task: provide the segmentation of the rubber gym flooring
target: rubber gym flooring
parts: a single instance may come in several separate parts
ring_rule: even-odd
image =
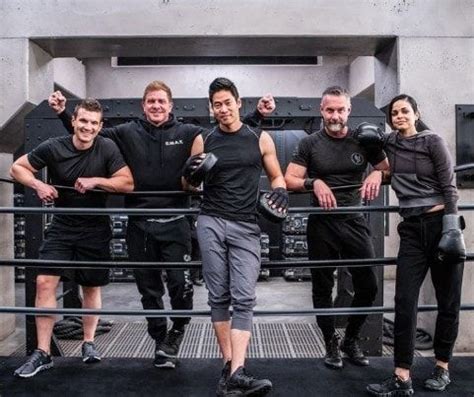
[[[54,358],[55,367],[29,379],[17,379],[12,376],[14,369],[23,363],[24,357],[0,357],[0,393],[1,397],[12,396],[126,396],[195,397],[215,396],[215,388],[221,369],[220,359],[182,359],[178,368],[174,370],[155,369],[151,359],[137,358],[104,358],[102,363],[85,365],[78,357]],[[347,362],[342,370],[337,371],[328,369],[324,366],[322,359],[250,359],[246,367],[255,375],[268,377],[273,383],[274,389],[268,396],[332,396],[366,396],[365,387],[368,383],[377,383],[391,374],[392,366],[392,359],[388,357],[371,358],[371,366],[363,368],[354,366]],[[413,372],[415,396],[455,396],[474,397],[474,357],[455,357],[451,365],[451,373],[452,383],[447,391],[440,394],[422,390],[422,379],[430,374],[433,363],[432,358],[416,357]]]

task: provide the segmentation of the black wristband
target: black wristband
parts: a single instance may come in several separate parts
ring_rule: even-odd
[[[304,186],[305,190],[309,191],[313,191],[313,186],[315,179],[316,178],[306,178],[304,181]]]

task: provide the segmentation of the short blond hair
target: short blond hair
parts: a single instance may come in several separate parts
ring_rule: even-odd
[[[151,92],[161,90],[165,91],[167,95],[170,102],[172,101],[172,94],[171,90],[168,85],[167,85],[162,81],[157,80],[153,81],[147,85],[144,91],[142,100],[145,101],[147,95]]]

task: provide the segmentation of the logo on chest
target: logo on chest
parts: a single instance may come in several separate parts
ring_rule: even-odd
[[[351,156],[351,160],[353,163],[354,164],[358,166],[363,164],[365,160],[364,156],[361,154],[357,152],[354,152]]]
[[[179,139],[180,140],[175,140],[165,141],[165,146],[170,146],[181,145],[185,144],[183,142],[183,140]]]

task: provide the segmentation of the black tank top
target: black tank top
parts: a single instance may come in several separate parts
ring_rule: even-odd
[[[245,124],[237,132],[227,133],[216,127],[203,136],[204,140],[204,152],[211,152],[217,156],[218,161],[204,181],[204,192],[201,213],[205,215],[215,216],[236,221],[257,222],[256,206],[259,190],[259,182],[262,169],[262,157],[259,144],[261,130],[255,130]]]

